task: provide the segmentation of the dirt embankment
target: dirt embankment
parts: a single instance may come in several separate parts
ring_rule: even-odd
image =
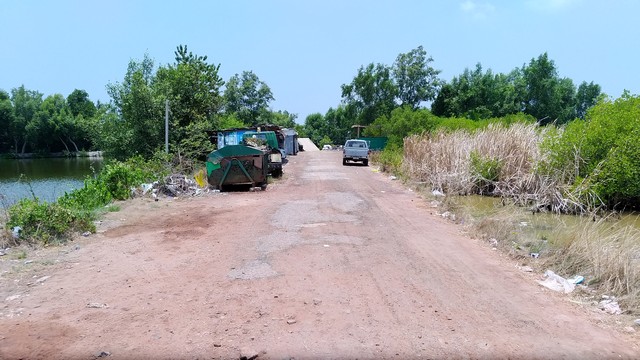
[[[92,359],[101,356],[116,359],[149,358],[453,358],[595,358],[640,358],[635,336],[607,327],[607,316],[572,304],[564,297],[538,286],[533,275],[520,272],[513,263],[459,232],[460,228],[435,215],[435,211],[417,195],[366,166],[342,166],[339,151],[303,152],[289,160],[283,180],[273,184],[265,192],[223,193],[189,199],[140,199],[124,204],[121,212],[111,213],[98,227],[98,233],[63,246],[28,253],[27,259],[1,257],[0,298],[0,358]]]

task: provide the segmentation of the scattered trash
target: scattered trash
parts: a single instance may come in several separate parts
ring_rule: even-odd
[[[530,252],[530,256],[533,258],[539,258],[539,255],[541,254],[532,252],[531,254]]]
[[[605,312],[612,315],[618,315],[622,314],[622,311],[618,303],[615,299],[615,297],[603,296],[603,300],[599,302],[598,307]]]
[[[100,351],[94,355],[95,357],[96,358],[107,357],[111,355],[111,353],[107,351]]]
[[[584,282],[584,277],[579,275],[576,275],[573,277],[566,280],[574,284],[580,284]]]
[[[489,239],[489,244],[490,242],[491,247],[496,248],[498,247],[498,240],[494,238],[490,238],[492,239]]]
[[[85,306],[88,308],[108,308],[108,305],[105,303],[89,303]]]
[[[7,254],[2,250],[0,250],[0,256],[3,256]]]
[[[22,230],[24,230],[19,226],[14,226],[12,230],[12,235],[14,239],[18,239]]]
[[[154,184],[152,183],[144,183],[146,184],[141,184],[140,186],[142,190],[142,194],[145,195],[146,195],[146,193],[153,189]]]
[[[637,320],[634,320],[635,325],[640,326],[640,319],[635,319]]]
[[[525,227],[529,225],[527,222],[523,221],[518,224],[522,227]]]
[[[520,266],[518,267],[521,271],[526,272],[532,272],[534,271],[532,267],[528,266]]]
[[[445,218],[449,217],[451,213],[448,211],[445,212],[439,215],[442,216],[444,218]]]
[[[25,265],[30,264],[34,262],[34,260],[25,260],[24,263]]]
[[[44,276],[39,278],[34,282],[37,283],[42,283],[51,277],[52,276]]]
[[[289,319],[288,321],[287,319],[287,324],[292,325],[290,324],[295,324],[296,322],[296,320],[294,319]]]
[[[323,246],[328,248],[329,247],[331,246],[327,244],[324,244]]]
[[[544,275],[546,279],[538,282],[539,284],[548,288],[554,291],[562,292],[566,294],[571,293],[575,288],[575,284],[568,281],[564,278],[556,274],[552,270],[547,270]]]
[[[13,295],[6,298],[5,301],[11,301],[19,299],[22,296],[19,294],[15,294],[17,295]]]
[[[636,331],[633,327],[629,326],[625,327],[624,330],[628,333],[635,333]]]
[[[433,196],[444,196],[446,195],[442,192],[438,190],[433,190],[432,192]]]
[[[388,179],[392,180],[396,180],[397,178],[397,177],[392,175],[388,177],[390,178]]]
[[[87,237],[92,234],[90,231],[85,231],[87,232],[82,233],[82,236]]]

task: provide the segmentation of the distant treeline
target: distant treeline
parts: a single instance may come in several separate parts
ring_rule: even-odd
[[[270,105],[274,98],[271,89],[250,70],[236,74],[225,82],[219,75],[220,64],[211,63],[206,56],[195,55],[180,44],[175,51],[175,62],[157,67],[147,54],[139,61],[131,60],[122,82],[106,84],[110,99],[108,103],[92,102],[87,91],[76,89],[66,97],[61,94],[48,95],[20,86],[8,92],[0,90],[0,154],[47,153],[102,150],[106,156],[124,159],[138,154],[147,158],[164,147],[165,102],[170,104],[170,151],[194,158],[201,158],[214,148],[207,134],[212,130],[269,123],[297,129],[301,136],[311,137],[317,144],[342,143],[347,138],[355,135],[352,126],[356,124],[366,126],[365,134],[371,136],[389,136],[398,145],[404,136],[428,129],[435,118],[457,118],[462,122],[507,117],[516,114],[524,114],[543,124],[551,123],[562,124],[576,118],[584,118],[586,111],[596,103],[601,94],[600,85],[582,82],[577,88],[571,79],[560,77],[554,64],[545,53],[507,74],[493,74],[490,70],[484,71],[480,64],[447,82],[439,78],[440,71],[432,67],[433,60],[421,46],[398,56],[392,65],[370,64],[360,67],[352,81],[341,86],[342,100],[338,107],[328,109],[325,114],[317,113],[308,116],[303,127],[295,124],[296,114],[271,110]]]
[[[321,145],[325,143],[343,143],[345,138],[353,136],[352,126],[356,124],[366,126],[365,135],[395,137],[399,144],[404,136],[429,129],[435,118],[456,118],[463,122],[470,120],[476,121],[522,114],[526,115],[542,124],[563,124],[576,118],[584,118],[587,110],[595,104],[602,95],[600,86],[591,82],[582,82],[577,88],[571,79],[560,77],[554,63],[545,53],[507,74],[495,74],[490,70],[483,71],[481,64],[477,64],[474,70],[465,69],[463,73],[447,82],[439,78],[440,70],[431,67],[433,60],[421,46],[409,52],[398,55],[395,62],[391,65],[373,63],[360,67],[352,81],[342,85],[342,102],[335,108],[330,108],[325,114],[317,113],[307,116],[305,123],[306,134]]]
[[[170,151],[187,157],[202,158],[215,147],[206,135],[208,131],[223,128],[241,127],[263,123],[269,123],[294,128],[296,115],[285,111],[273,111],[269,105],[274,99],[271,89],[250,70],[233,76],[225,83],[218,74],[220,65],[209,62],[206,56],[195,55],[180,44],[175,50],[175,63],[156,67],[152,59],[147,55],[140,61],[131,60],[122,82],[107,84],[110,103],[92,102],[87,91],[76,89],[66,97],[60,94],[55,94],[44,97],[43,93],[20,86],[8,92],[0,90],[0,154],[21,154],[28,152],[45,155],[51,153],[102,150],[106,156],[123,159],[138,155],[149,158],[156,152],[164,148],[164,134],[165,104],[168,100],[170,111]]]

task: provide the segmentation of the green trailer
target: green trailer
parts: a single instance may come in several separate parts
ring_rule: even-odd
[[[260,149],[242,145],[228,145],[209,154],[206,164],[208,181],[211,186],[215,189],[223,190],[224,187],[242,185],[248,185],[252,187],[260,187],[264,190],[267,186],[268,160],[268,153]]]

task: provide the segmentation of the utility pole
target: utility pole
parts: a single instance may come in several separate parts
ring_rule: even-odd
[[[169,151],[169,100],[167,99],[165,103],[165,151],[168,155]]]

